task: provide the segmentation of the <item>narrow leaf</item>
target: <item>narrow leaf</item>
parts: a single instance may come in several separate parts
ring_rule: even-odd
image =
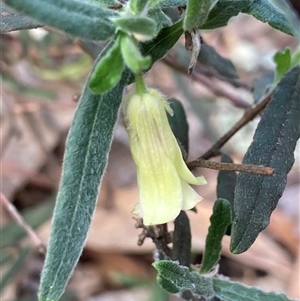
[[[231,207],[232,219],[234,218],[234,212],[233,208],[234,200],[234,193],[236,184],[237,176],[236,172],[234,171],[219,171],[217,181],[217,198],[221,198],[225,199],[229,201]],[[221,155],[221,162],[224,163],[233,163],[233,161],[230,156],[227,155],[223,153]]]
[[[160,30],[165,27],[172,25],[171,19],[160,9],[151,9],[148,14],[150,18],[152,18],[156,22],[158,29],[159,30]]]
[[[175,7],[182,6],[186,5],[187,1],[188,0],[163,0],[157,1],[157,0],[155,1],[159,3],[156,6],[156,8],[164,8]]]
[[[250,287],[242,284],[243,283],[232,282],[215,278],[213,278],[213,287],[217,297],[218,297],[223,301],[293,301],[284,295],[273,292],[268,293],[263,291],[258,288],[254,287]]]
[[[211,0],[188,0],[185,14],[183,22],[183,29],[190,32],[199,28],[206,20],[208,16],[211,5]]]
[[[182,25],[182,21],[179,21],[171,26],[163,28],[155,38],[150,41],[144,42],[140,44],[140,48],[142,55],[146,56],[150,56],[152,60],[152,64],[153,64],[167,54],[169,50],[173,47],[183,33]],[[128,83],[133,83],[135,78],[133,73],[131,73],[129,78]]]
[[[6,5],[2,3],[0,3],[0,10],[1,14],[0,23],[0,32],[2,33],[6,33],[12,31],[20,30],[25,29],[30,29],[37,28],[43,26],[41,23],[21,14],[15,11]]]
[[[72,0],[62,0],[58,1],[46,0],[3,0],[5,3],[18,11],[23,13],[46,25],[52,26],[69,34],[75,37],[79,37],[94,40],[106,40],[114,34],[115,28],[113,24],[109,19],[118,15],[116,12],[101,7],[95,4],[91,4],[91,2]]]
[[[163,278],[163,282],[160,278],[159,284],[166,284],[166,287],[162,287],[166,290],[170,288],[174,291],[176,287],[178,291],[189,290],[193,293],[206,298],[212,297],[214,294],[212,283],[212,279],[201,275],[197,272],[193,271],[191,272],[187,267],[179,265],[178,262],[171,261],[167,260],[163,260],[153,263],[154,268],[158,271],[158,277]]]
[[[146,17],[134,16],[130,16],[132,17],[124,17],[114,18],[112,19],[115,25],[119,27],[121,30],[129,34],[136,34],[142,36],[141,40],[147,40],[152,38],[156,36],[157,32],[157,26],[154,20],[150,18]]]
[[[210,219],[210,225],[206,239],[205,247],[200,273],[207,273],[213,269],[218,262],[220,258],[222,247],[221,241],[226,232],[227,227],[231,224],[231,212],[230,203],[225,199],[218,199],[215,203],[213,209],[213,213]]]
[[[205,43],[201,45],[201,49],[200,53],[198,57],[198,61],[202,64],[206,66],[210,67],[216,72],[221,75],[225,77],[234,79],[238,78],[238,75],[235,67],[231,60],[228,59],[223,57],[218,53],[216,51],[214,48]]]
[[[129,3],[129,7],[132,13],[137,15],[142,13],[145,8],[147,7],[149,0],[130,0]]]
[[[184,107],[180,101],[174,98],[171,99],[169,99],[169,103],[171,108],[172,108],[174,115],[172,116],[171,117],[168,113],[168,120],[172,130],[181,148],[183,155],[183,156],[186,160],[189,150],[189,127]]]
[[[285,17],[283,13],[276,8],[269,0],[251,0],[253,1],[237,0],[234,1],[230,0],[219,0],[215,7],[211,10],[209,15],[205,23],[201,27],[201,29],[213,29],[227,25],[228,21],[233,17],[238,15],[240,13],[245,13],[253,16],[257,19],[263,22],[267,22],[271,26],[276,29],[280,30],[288,34],[293,35],[293,31],[290,24]]]
[[[103,93],[113,88],[120,80],[125,67],[122,56],[120,46],[120,39],[117,39],[113,45],[101,59],[96,65],[93,72],[92,72],[90,81],[89,86],[93,92],[98,93]]]
[[[174,261],[178,261],[180,265],[186,266],[188,267],[190,266],[191,256],[191,232],[189,220],[187,214],[183,211],[182,210],[175,220],[174,225],[173,239],[172,258]]]
[[[160,287],[164,289],[168,292],[174,294],[178,293],[180,290],[173,282],[166,279],[162,277],[158,276],[157,277],[157,282],[160,286]]]
[[[149,56],[145,57],[143,57],[138,47],[132,37],[128,36],[127,34],[123,34],[121,38],[121,42],[120,43],[122,56],[124,60],[125,63],[130,70],[135,73],[139,73],[149,67],[151,63],[151,59]]]
[[[235,217],[232,227],[231,251],[236,254],[246,251],[252,244],[258,235],[269,223],[271,213],[276,207],[285,187],[287,179],[287,175],[291,168],[294,162],[294,152],[296,143],[300,136],[300,129],[299,125],[300,115],[300,66],[292,68],[282,79],[275,91],[258,125],[252,142],[243,160],[243,164],[251,164],[269,166],[275,169],[275,174],[272,176],[268,176],[245,173],[241,173],[238,175],[235,193],[234,208]]]
[[[144,56],[149,55],[151,55],[152,61],[153,63],[158,60],[162,58],[175,44],[183,33],[182,25],[182,21],[178,21],[180,22],[175,23],[171,26],[163,28],[156,37],[152,40],[141,44],[141,51]]]
[[[53,217],[53,224],[44,268],[42,272],[39,296],[39,301],[57,301],[62,294],[82,251],[95,207],[98,196],[100,183],[107,164],[108,152],[111,144],[113,131],[118,115],[123,89],[127,82],[127,73],[125,71],[119,84],[109,92],[105,94],[93,94],[87,85],[84,90],[71,127],[66,144],[62,177]],[[107,47],[97,60],[96,65],[108,51]]]

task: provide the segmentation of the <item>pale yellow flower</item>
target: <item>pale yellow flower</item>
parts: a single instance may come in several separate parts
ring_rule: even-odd
[[[137,168],[137,174],[140,198],[140,203],[134,208],[133,213],[138,214],[143,218],[144,225],[151,225],[162,224],[173,220],[177,217],[181,210],[193,208],[203,198],[194,191],[188,184],[201,185],[207,184],[203,176],[199,177],[195,177],[188,168],[183,160],[180,148],[168,122],[167,113],[174,114],[166,101],[160,93],[153,89],[149,89],[144,94],[132,94],[127,97],[125,101],[125,118],[129,139],[131,152]]]

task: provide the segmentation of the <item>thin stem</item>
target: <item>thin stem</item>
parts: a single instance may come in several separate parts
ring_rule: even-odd
[[[136,93],[142,95],[140,94],[144,94],[147,90],[147,88],[146,88],[142,73],[137,73],[139,74],[135,74],[136,91]]]
[[[253,108],[246,111],[245,112],[243,116],[227,133],[223,136],[205,153],[201,156],[198,158],[207,159],[208,159],[217,155],[219,155],[219,151],[222,146],[235,134],[245,125],[252,120],[264,109],[271,99],[272,94],[268,94],[258,105]]]
[[[0,198],[1,204],[7,211],[11,216],[25,231],[31,239],[35,246],[44,254],[46,253],[46,247],[42,241],[31,227],[30,227],[19,213],[15,207],[6,197],[3,193],[0,193]]]
[[[200,83],[207,87],[214,95],[226,98],[232,102],[235,106],[240,108],[247,109],[250,107],[249,104],[239,97],[232,93],[217,85],[209,78],[197,72],[196,68],[195,71],[190,75],[192,79],[199,83]],[[181,65],[174,59],[169,55],[168,55],[162,59],[163,62],[170,67],[175,70],[185,75],[187,75],[186,68]]]
[[[273,175],[275,171],[273,168],[259,165],[242,164],[228,163],[221,163],[207,160],[200,158],[196,160],[188,163],[187,164],[189,168],[197,167],[201,167],[210,169],[228,171],[235,171],[253,173],[267,175]]]

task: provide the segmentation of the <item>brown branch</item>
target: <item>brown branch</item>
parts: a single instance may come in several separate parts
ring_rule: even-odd
[[[245,112],[243,116],[227,133],[223,136],[205,153],[201,156],[198,158],[206,159],[206,160],[217,155],[219,155],[219,151],[221,147],[245,125],[252,120],[264,109],[271,99],[272,94],[268,94],[258,105],[253,108],[246,111]]]
[[[213,81],[205,76],[199,73],[195,70],[191,75],[190,77],[197,82],[198,82],[206,86],[214,95],[226,98],[232,102],[235,106],[240,108],[247,109],[249,108],[249,104],[240,98],[217,85],[215,85]],[[186,75],[187,75],[187,71],[186,68],[179,64],[169,56],[165,56],[162,60],[165,64],[177,71]]]
[[[142,232],[139,236],[138,240],[138,244],[139,246],[143,245],[144,242],[146,238],[151,238],[156,247],[159,259],[161,260],[166,259],[170,259],[171,255],[171,250],[168,246],[168,245],[171,241],[170,234],[168,230],[167,224],[163,224],[154,226],[144,226],[142,218],[134,218],[136,221],[136,228],[140,228],[144,230]]]
[[[259,165],[241,164],[229,163],[221,163],[207,160],[200,158],[196,160],[188,163],[187,164],[189,168],[198,167],[206,168],[210,169],[228,171],[233,171],[246,172],[259,174],[268,175],[273,175],[275,171],[273,168],[263,166]]]
[[[10,215],[24,230],[31,239],[34,244],[39,251],[44,254],[46,253],[46,247],[42,241],[31,227],[30,227],[19,213],[15,207],[6,197],[1,191],[0,194],[0,200],[1,204],[7,211]]]

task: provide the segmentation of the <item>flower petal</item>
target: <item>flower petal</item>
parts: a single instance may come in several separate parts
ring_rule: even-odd
[[[203,199],[198,193],[183,180],[181,178],[181,183],[183,198],[182,209],[184,210],[191,209],[199,202]]]
[[[168,158],[165,158],[164,162],[161,162],[160,168],[142,169],[138,169],[138,182],[140,194],[140,203],[144,225],[153,225],[166,223],[175,219],[180,212],[182,205],[182,193],[180,181],[175,169],[171,162]]]
[[[207,183],[204,177],[203,176],[199,177],[195,177],[191,171],[188,168],[182,157],[181,151],[179,146],[174,135],[173,136],[173,143],[177,145],[176,149],[174,148],[172,156],[173,161],[177,171],[180,177],[190,184],[199,185],[204,185]]]

